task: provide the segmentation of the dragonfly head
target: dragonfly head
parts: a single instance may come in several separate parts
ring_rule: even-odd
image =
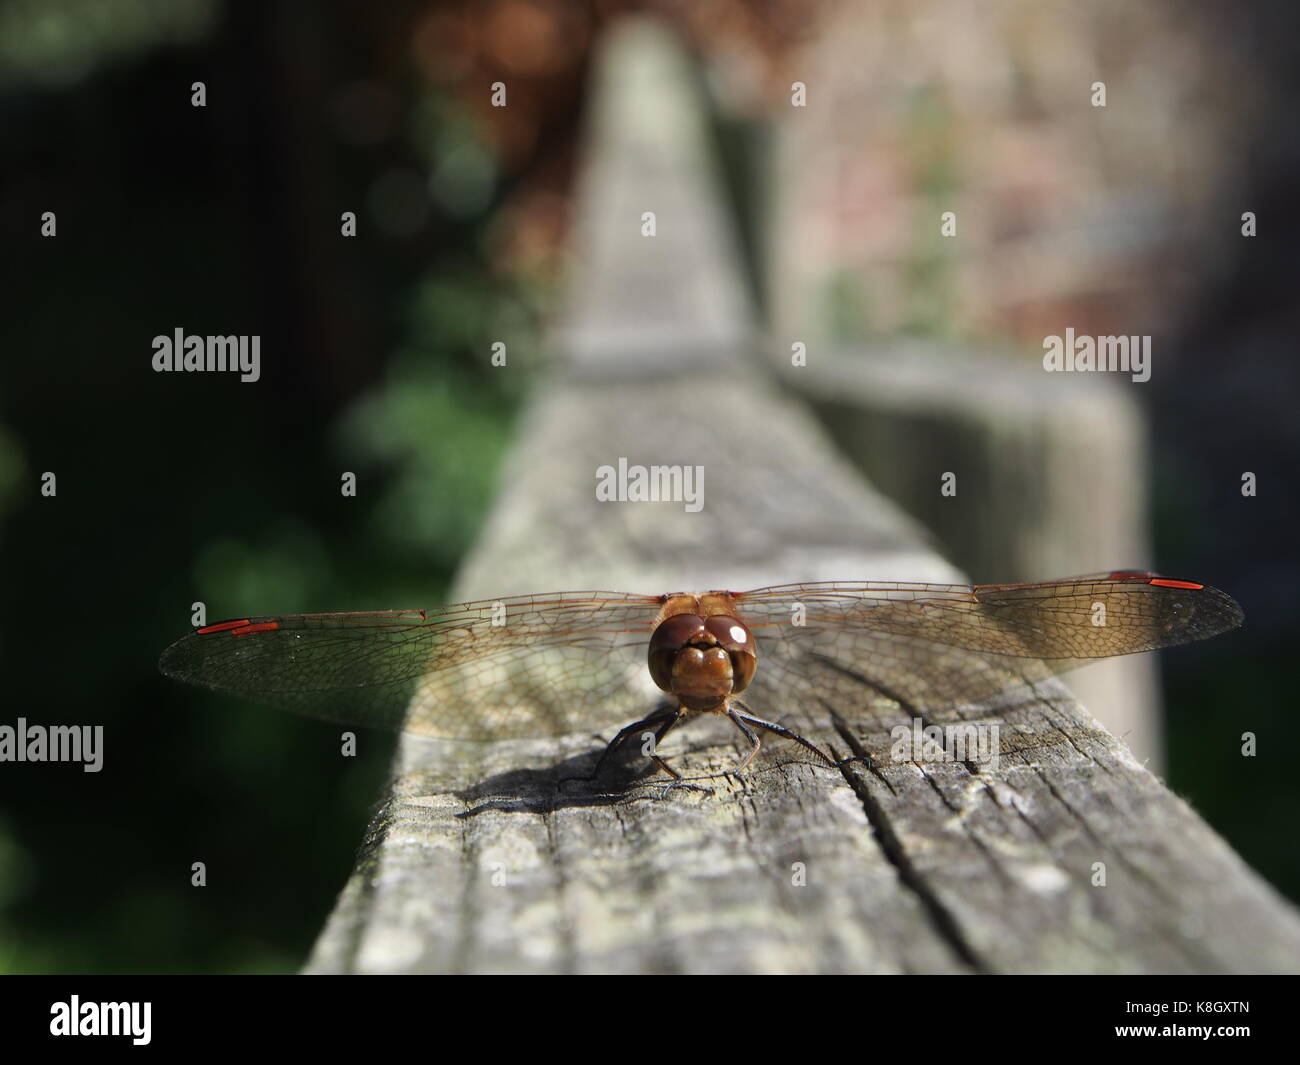
[[[655,629],[649,645],[648,664],[653,680],[660,689],[677,696],[683,705],[692,710],[715,710],[723,706],[729,696],[743,691],[753,678],[757,663],[757,649],[753,635],[746,625],[735,617],[717,614],[706,618],[694,613],[681,613],[666,618]]]

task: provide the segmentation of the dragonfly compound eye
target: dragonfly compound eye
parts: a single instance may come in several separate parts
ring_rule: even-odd
[[[717,615],[708,618],[705,624],[706,631],[715,637],[719,645],[727,651],[732,666],[733,678],[732,692],[739,693],[747,688],[754,675],[757,664],[757,647],[752,633],[746,625],[737,618],[721,615]]]
[[[694,614],[680,614],[665,619],[655,630],[651,638],[648,653],[648,665],[653,680],[659,688],[670,693],[675,691],[673,684],[673,667],[680,651],[693,641],[701,639],[706,631],[703,618]]]

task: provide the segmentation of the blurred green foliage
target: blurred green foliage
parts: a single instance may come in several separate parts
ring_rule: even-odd
[[[484,252],[486,225],[500,191],[496,164],[464,115],[425,88],[396,75],[389,87],[404,117],[393,138],[376,148],[325,139],[329,127],[297,113],[330,116],[329,92],[374,64],[344,20],[323,27],[323,97],[266,100],[283,85],[251,82],[243,51],[266,13],[234,7],[188,50],[168,51],[169,37],[140,35],[133,53],[109,33],[75,79],[10,91],[13,125],[1,160],[17,180],[0,222],[21,270],[8,291],[0,388],[0,534],[6,569],[0,588],[0,666],[7,678],[4,720],[105,726],[105,759],[98,775],[70,765],[5,765],[0,772],[0,969],[11,971],[285,971],[299,968],[346,878],[393,752],[393,736],[361,732],[357,758],[340,756],[340,729],[166,681],[155,670],[160,650],[190,627],[191,603],[204,602],[210,622],[238,614],[436,606],[483,520],[538,341],[538,293],[498,273]],[[251,385],[204,375],[157,375],[150,369],[151,337],[180,326],[192,331],[262,335],[262,380]],[[407,204],[385,202],[384,174],[423,174]],[[59,237],[41,241],[34,220],[47,208],[58,211]],[[33,58],[51,53],[47,35],[4,44]],[[210,83],[208,111],[189,108],[190,81]],[[358,238],[338,236],[338,211],[358,209]],[[323,161],[290,185],[282,178],[304,154]],[[509,345],[508,369],[488,364],[495,340]],[[58,496],[39,495],[41,472],[57,474]],[[191,887],[192,862],[206,863],[207,887]],[[357,498],[340,494],[343,472],[357,474]],[[274,40],[298,54],[299,36]],[[278,69],[267,55],[255,72]]]
[[[51,86],[76,84],[107,63],[135,61],[148,47],[189,45],[202,40],[212,29],[220,8],[216,0],[11,0],[0,7],[0,86],[24,83]]]

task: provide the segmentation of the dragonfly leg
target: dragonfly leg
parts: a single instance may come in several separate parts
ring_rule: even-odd
[[[684,716],[684,708],[678,707],[671,717],[661,726],[654,736],[654,748],[657,752],[658,745],[663,738]],[[656,764],[675,779],[681,779],[680,774],[670,767],[665,760],[655,753],[650,756]]]
[[[598,777],[608,759],[627,737],[639,731],[644,731],[657,725],[662,726],[655,734],[655,745],[680,717],[680,707],[662,706],[649,715],[621,729],[608,744],[598,760],[592,777]],[[657,756],[652,756],[664,769],[676,776]]]
[[[749,726],[735,710],[728,708],[727,716],[737,728],[751,742],[751,749],[732,771],[738,773],[743,772],[761,748],[761,739]]]
[[[732,710],[728,713],[738,725],[743,728],[742,722],[748,725],[756,726],[784,738],[795,741],[818,756],[822,760],[832,767],[837,767],[838,763],[812,743],[791,730],[777,723],[759,718],[748,711],[741,703],[741,710]],[[757,747],[749,754],[750,759],[757,751]]]

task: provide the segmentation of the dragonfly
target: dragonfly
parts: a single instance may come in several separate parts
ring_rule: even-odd
[[[694,718],[713,714],[729,721],[750,746],[734,771],[746,769],[769,734],[801,745],[832,766],[840,764],[800,732],[869,691],[915,710],[970,706],[1093,660],[1175,646],[1215,636],[1241,625],[1244,614],[1231,595],[1199,583],[1128,570],[1034,583],[967,585],[930,583],[836,581],[779,585],[754,590],[644,595],[597,591],[574,591],[467,602],[435,609],[248,617],[202,626],[165,649],[158,668],[170,678],[349,725],[380,726],[445,739],[482,741],[616,730],[596,767],[635,733],[646,737],[646,753],[662,771],[679,776],[656,749],[671,730]]]

